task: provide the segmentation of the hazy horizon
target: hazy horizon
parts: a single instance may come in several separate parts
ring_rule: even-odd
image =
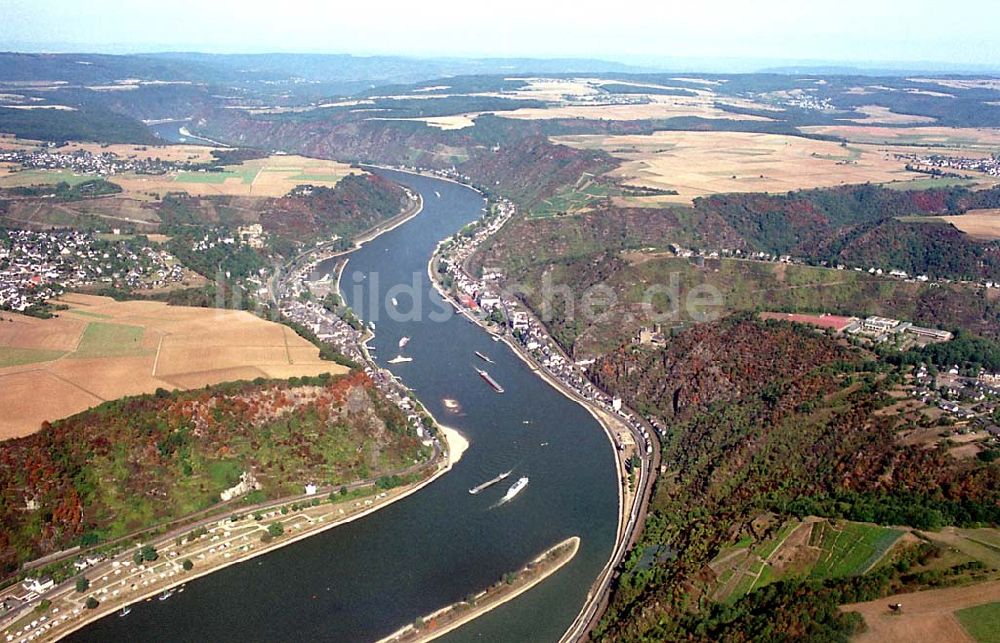
[[[721,2],[696,7],[638,6],[634,12],[608,11],[606,4],[593,2],[540,4],[510,0],[501,14],[482,7],[445,0],[415,4],[389,1],[376,13],[358,6],[334,6],[313,0],[285,3],[282,13],[250,11],[246,4],[225,1],[209,4],[180,0],[169,8],[136,6],[96,0],[85,7],[68,0],[10,0],[0,30],[0,49],[25,52],[134,54],[176,52],[265,54],[270,53],[336,54],[422,58],[560,58],[593,59],[666,70],[751,71],[774,66],[832,66],[867,69],[1000,71],[1000,48],[992,32],[1000,20],[1000,5],[979,0],[963,4],[961,10],[944,13],[928,0],[874,3],[848,0],[836,6],[803,6],[778,0],[763,0],[751,6]]]

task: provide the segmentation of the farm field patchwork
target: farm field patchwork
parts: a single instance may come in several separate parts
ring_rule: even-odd
[[[996,605],[1000,598],[1000,581],[990,581],[970,585],[903,594],[899,594],[868,602],[843,605],[841,610],[858,612],[863,616],[867,628],[854,639],[859,643],[911,643],[915,641],[976,641],[975,635],[964,626],[965,621],[959,621],[961,612],[970,608],[985,605]],[[970,619],[981,624],[996,618],[996,609],[987,609],[980,612],[974,612]],[[887,605],[899,603],[903,606],[898,613],[891,611]],[[995,637],[987,640],[997,641]]]
[[[788,520],[767,539],[754,544],[752,540],[739,543],[734,547],[723,551],[711,565],[718,579],[713,598],[731,603],[749,592],[781,579],[794,578],[817,580],[862,574],[874,567],[899,540],[905,532],[868,524],[842,521],[834,523],[824,519],[811,518],[804,521]]]
[[[74,294],[61,299],[69,308],[53,319],[43,320],[5,313],[0,324],[0,407],[14,410],[0,418],[0,440],[36,432],[43,421],[51,421],[76,413],[107,400],[163,389],[189,389],[236,379],[278,378],[346,372],[346,368],[320,359],[318,349],[283,325],[264,320],[244,311],[178,307],[150,301],[115,301],[108,298]]]
[[[577,135],[552,137],[553,142],[578,148],[605,151],[625,161],[609,175],[621,180],[624,184],[662,190],[676,190],[678,194],[652,197],[649,203],[687,203],[696,197],[727,192],[785,192],[796,189],[830,187],[871,182],[910,186],[909,182],[925,176],[905,170],[906,160],[895,158],[895,154],[920,152],[911,148],[888,147],[865,144],[846,144],[784,135],[732,132],[681,132],[661,131],[648,135]],[[642,202],[643,198],[632,198],[632,202]]]
[[[803,126],[800,130],[806,133],[836,136],[857,143],[929,146],[948,146],[968,148],[981,148],[988,151],[1000,144],[1000,130],[992,128],[960,128],[936,126],[922,127],[898,127],[847,125]]]
[[[863,573],[875,565],[896,542],[904,532],[873,525],[849,522],[843,523],[835,526],[828,522],[817,523],[820,533],[817,537],[817,527],[813,529],[811,543],[821,548],[821,554],[808,577],[815,579],[833,578]]]
[[[308,158],[294,155],[274,155],[266,158],[245,161],[242,165],[228,166],[221,172],[195,172],[179,171],[160,176],[125,174],[115,177],[114,182],[122,186],[126,194],[149,193],[186,192],[194,196],[222,195],[252,197],[282,197],[298,185],[306,183],[328,187],[333,187],[344,176],[363,172],[347,164],[335,161]]]

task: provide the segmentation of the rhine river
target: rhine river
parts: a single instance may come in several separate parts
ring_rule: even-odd
[[[505,346],[459,315],[434,321],[446,307],[426,276],[426,264],[437,243],[481,215],[485,202],[476,191],[450,182],[392,171],[379,172],[423,195],[424,207],[419,215],[351,254],[340,285],[347,301],[363,319],[376,321],[376,338],[371,342],[378,362],[399,376],[440,421],[467,436],[470,446],[453,470],[422,490],[371,515],[196,580],[169,600],[139,603],[127,617],[108,616],[70,637],[73,641],[371,641],[387,635],[415,619],[488,586],[554,544],[575,534],[583,539],[573,561],[538,586],[445,637],[443,641],[556,641],[575,617],[614,547],[618,497],[613,449],[598,423],[581,407],[546,384]],[[411,311],[412,297],[389,289],[416,280],[423,309],[418,319],[394,321],[386,312],[394,295],[400,312]],[[530,476],[530,484],[507,505],[494,505],[519,476]],[[467,492],[472,487],[511,468],[512,476],[475,496]],[[507,392],[498,395],[478,376],[473,367],[486,368]],[[403,335],[412,339],[403,352],[414,361],[388,366]],[[460,412],[446,410],[444,399],[457,400]],[[478,349],[497,363],[490,365],[473,355]],[[317,275],[333,271],[332,261],[320,266]]]

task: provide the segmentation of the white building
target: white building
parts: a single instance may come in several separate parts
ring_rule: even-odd
[[[899,320],[875,316],[871,316],[861,321],[862,329],[869,332],[876,332],[881,333],[888,332],[896,328],[900,324]]]
[[[39,578],[30,578],[25,580],[22,584],[22,586],[26,591],[35,593],[41,595],[55,587],[55,583],[50,576],[44,576]]]

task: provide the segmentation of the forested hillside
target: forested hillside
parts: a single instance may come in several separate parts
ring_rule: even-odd
[[[621,348],[590,367],[593,380],[641,412],[651,414],[664,428],[662,463],[665,471],[657,480],[644,533],[636,551],[660,552],[653,564],[640,564],[641,555],[630,556],[616,585],[613,602],[597,635],[603,640],[711,640],[707,632],[684,628],[683,615],[706,601],[694,582],[724,545],[737,541],[754,517],[764,511],[810,513],[929,528],[950,524],[1000,523],[1000,505],[995,491],[1000,483],[1000,465],[955,460],[945,451],[901,445],[894,437],[900,418],[880,411],[896,378],[893,369],[814,331],[788,324],[737,317],[688,329],[660,350]],[[783,599],[772,604],[776,623],[785,618]]]
[[[347,239],[402,213],[409,204],[407,193],[398,185],[374,174],[345,176],[332,189],[320,186],[311,187],[305,195],[277,199],[267,205],[261,214],[260,221],[265,231],[284,241],[301,244],[329,238],[336,235]]]
[[[78,544],[93,544],[200,510],[219,502],[221,492],[239,483],[241,474],[251,472],[259,484],[258,500],[301,493],[305,484],[341,484],[398,470],[428,456],[398,408],[380,395],[365,374],[355,373],[343,376],[224,384],[198,390],[132,397],[106,403],[75,416],[46,425],[37,434],[0,443],[0,486],[3,490],[0,562],[7,573],[23,562]]]
[[[728,194],[696,199],[694,207],[699,211],[717,214],[755,249],[777,254],[787,254],[819,261],[889,269],[903,269],[911,273],[950,278],[990,278],[1000,274],[1000,247],[995,243],[979,244],[949,225],[921,221],[918,216],[955,214],[974,209],[999,207],[1000,189],[973,191],[961,188],[901,191],[864,185],[822,190],[805,190],[782,195],[754,194]]]

